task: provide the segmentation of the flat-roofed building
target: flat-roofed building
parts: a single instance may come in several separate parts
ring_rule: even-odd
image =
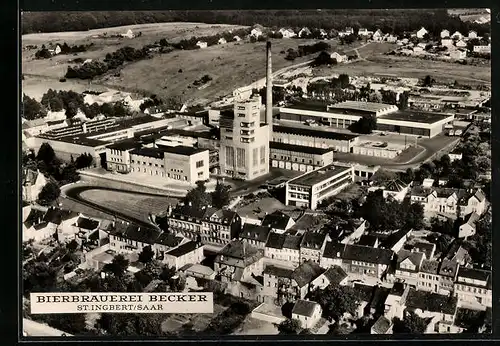
[[[126,173],[130,172],[130,150],[136,149],[140,147],[140,145],[137,141],[133,140],[125,140],[118,142],[112,144],[106,147],[106,165],[108,170]]]
[[[269,173],[269,147],[270,133],[268,124],[261,123],[260,118],[261,100],[260,96],[253,96],[249,100],[236,102],[232,111],[223,111],[219,120],[221,132],[220,137],[220,147],[219,156],[220,170],[222,175],[243,179],[251,180]]]
[[[131,172],[141,173],[153,176],[159,176],[186,182],[193,184],[199,181],[209,179],[209,151],[205,149],[201,149],[183,146],[178,146],[174,147],[163,147],[159,148],[153,147],[146,147],[130,150],[130,162]]]
[[[323,200],[338,193],[347,186],[354,182],[354,170],[352,166],[340,166],[331,164],[302,175],[291,180],[286,183],[286,205],[291,205],[309,208],[313,210],[317,208],[318,204]]]
[[[358,136],[356,135],[321,130],[302,128],[298,129],[295,127],[291,126],[273,125],[273,141],[288,144],[304,146],[327,149],[328,148],[332,148],[339,152],[352,152],[353,147],[358,143]]]
[[[327,165],[333,163],[333,149],[325,148],[319,148],[272,141],[274,142],[270,142],[270,156],[271,166],[297,171],[310,171]]]

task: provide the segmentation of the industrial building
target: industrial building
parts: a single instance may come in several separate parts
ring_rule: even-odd
[[[273,125],[273,141],[282,143],[306,146],[320,148],[333,148],[339,152],[352,152],[354,147],[358,142],[359,137],[357,135],[340,133],[328,131],[304,128],[297,129],[296,127],[279,125]]]
[[[331,164],[333,161],[333,149],[311,147],[307,146],[290,144],[278,142],[270,142],[270,156],[271,166],[281,168],[297,171],[304,171],[302,172],[310,171]]]
[[[290,205],[294,206],[303,207],[315,210],[320,202],[327,198],[335,195],[349,185],[354,182],[354,168],[349,165],[336,165],[332,164],[301,175],[291,180],[286,183],[286,205]]]
[[[347,128],[356,122],[363,116],[373,116],[377,118],[377,130],[409,135],[413,135],[427,137],[431,138],[442,132],[445,125],[453,121],[455,115],[443,113],[436,113],[409,111],[400,111],[396,106],[391,105],[367,102],[346,101],[333,105],[328,105],[324,103],[314,102],[307,102],[297,103],[287,107],[280,108],[279,119],[284,120],[303,122],[313,120],[319,123],[340,128]]]

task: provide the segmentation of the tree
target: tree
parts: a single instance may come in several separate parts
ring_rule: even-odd
[[[345,74],[340,74],[338,78],[338,79],[340,83],[340,87],[343,89],[347,87],[350,83],[350,79],[349,75]]]
[[[113,259],[111,263],[107,264],[103,267],[103,271],[105,272],[114,274],[117,277],[122,277],[127,269],[129,264],[129,261],[122,256],[124,255],[118,254]]]
[[[224,185],[220,179],[218,179],[216,184],[215,189],[211,194],[212,203],[214,207],[218,208],[222,208],[228,205],[230,200],[229,189],[230,191],[230,186],[228,185]]]
[[[406,213],[406,217],[404,218],[405,224],[405,229],[412,229],[419,230],[424,228],[424,209],[422,204],[418,203],[411,203],[407,208]],[[403,204],[407,204],[407,202],[403,202]]]
[[[332,58],[328,52],[323,51],[317,56],[311,64],[313,66],[318,67],[316,66],[326,65],[330,65],[337,64],[337,60]]]
[[[346,312],[354,316],[360,303],[360,297],[359,292],[352,287],[346,286],[342,286],[330,284],[324,289],[316,289],[312,294],[313,300],[319,303],[323,309],[323,315],[330,320],[339,320]]]
[[[25,119],[28,120],[32,120],[42,118],[44,118],[47,114],[41,103],[30,97],[25,94],[23,96],[23,100],[21,116]]]
[[[404,316],[403,320],[395,319],[394,321],[394,325],[393,329],[394,333],[417,334],[423,334],[427,328],[428,322],[425,318],[419,317],[415,312],[409,312]]]
[[[59,198],[61,192],[59,187],[55,182],[49,181],[42,189],[39,194],[38,197],[38,202],[42,205],[46,206],[50,205]]]
[[[301,324],[300,320],[287,318],[288,319],[286,319],[276,326],[280,334],[290,335],[294,335],[299,333],[301,329]]]
[[[436,242],[436,250],[441,253],[445,253],[448,249],[453,241],[453,237],[447,234],[440,234],[437,239]]]
[[[139,254],[138,258],[140,262],[145,264],[150,262],[152,261],[154,257],[154,253],[150,246],[145,246]]]
[[[376,117],[371,115],[366,115],[368,116],[363,116],[356,122],[350,125],[349,130],[356,133],[363,134],[371,134],[377,127],[377,122]]]
[[[159,274],[159,279],[165,281],[165,282],[169,282],[172,277],[175,276],[176,272],[175,268],[166,266],[167,267],[164,267],[160,275]]]
[[[428,75],[424,78],[423,82],[423,86],[426,87],[432,87],[432,86],[435,81],[430,75]]]
[[[37,160],[40,160],[47,164],[50,164],[56,157],[55,153],[53,149],[49,144],[45,142],[41,145],[39,150],[37,154]]]
[[[69,251],[73,252],[77,249],[79,245],[77,241],[74,239],[70,241],[66,246],[66,247]]]
[[[189,190],[185,197],[183,198],[183,202],[187,205],[197,209],[211,205],[212,201],[211,200],[211,195],[206,192],[206,187],[204,181],[197,181],[197,187]]]

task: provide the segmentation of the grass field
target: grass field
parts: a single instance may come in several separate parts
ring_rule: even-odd
[[[148,213],[157,214],[165,212],[169,205],[176,203],[176,200],[166,197],[159,197],[143,196],[126,192],[119,192],[103,190],[89,190],[82,192],[80,196],[87,201],[97,204],[105,208],[113,210],[143,221],[148,221]]]

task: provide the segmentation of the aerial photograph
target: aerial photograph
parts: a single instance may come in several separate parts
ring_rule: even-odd
[[[256,335],[325,335],[347,338],[362,334],[451,334],[492,332],[491,127],[491,17],[489,9],[368,9],[66,12],[21,12],[20,139],[22,143],[19,234],[22,337],[159,337],[167,339]],[[80,313],[32,313],[32,293],[178,293],[211,292],[213,313],[123,313],[84,311]]]

